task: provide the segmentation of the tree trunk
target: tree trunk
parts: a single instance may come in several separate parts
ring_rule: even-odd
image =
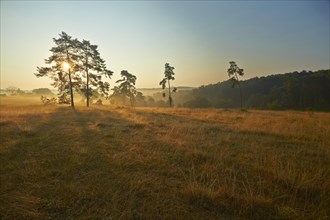
[[[87,104],[86,102],[87,105],[85,106],[89,107],[90,101],[89,86],[89,77],[88,70],[86,71],[87,77],[86,91],[87,89],[86,93],[87,95]]]
[[[243,100],[241,87],[239,82],[238,84],[240,92],[240,102],[241,110],[243,110]]]
[[[133,95],[130,95],[131,108],[132,107],[134,106],[134,99]]]
[[[168,79],[169,93],[169,104],[171,108],[172,106],[172,102],[171,93],[170,84],[170,80]]]
[[[69,73],[68,71],[69,76],[69,80],[70,90],[70,96],[71,102],[71,106],[74,110],[74,100],[73,95],[72,82],[71,75],[70,66],[69,69]]]
[[[86,101],[86,106],[89,107],[89,97],[90,99],[89,94],[89,80],[88,65],[87,67],[88,63],[88,58],[86,54],[86,76],[87,80],[86,87],[86,96],[87,100]]]
[[[74,101],[73,92],[72,83],[71,72],[71,68],[70,64],[71,65],[69,56],[67,48],[66,47],[67,62],[69,66],[68,72],[69,78],[70,96],[71,106],[73,110],[74,108]]]

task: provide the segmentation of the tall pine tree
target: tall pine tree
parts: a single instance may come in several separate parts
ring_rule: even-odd
[[[83,76],[86,77],[86,81],[81,89],[86,98],[86,106],[89,107],[90,103],[90,98],[93,94],[93,89],[95,89],[101,94],[107,96],[110,88],[110,83],[102,81],[102,76],[106,77],[111,78],[113,72],[107,69],[104,61],[101,57],[96,45],[92,45],[88,40],[84,40],[81,42],[79,42],[80,56],[81,61],[83,64],[84,73]]]
[[[231,61],[230,62],[230,66],[228,70],[227,71],[229,77],[232,82],[232,88],[234,88],[236,84],[237,85],[238,85],[240,93],[240,101],[241,111],[243,108],[243,98],[242,91],[240,83],[238,76],[243,76],[244,74],[244,70],[239,68],[236,63],[237,62]]]
[[[113,88],[114,92],[112,96],[112,97],[117,98],[122,97],[125,104],[125,100],[127,99],[131,100],[130,101],[132,107],[134,104],[136,94],[137,96],[137,91],[135,87],[136,80],[136,76],[132,74],[125,70],[124,69],[121,73],[122,79],[117,80],[116,83],[121,83],[117,86]]]
[[[165,78],[161,81],[160,81],[159,85],[161,85],[164,91],[166,87],[166,82],[168,85],[168,96],[170,108],[172,106],[173,102],[173,100],[171,94],[171,86],[170,81],[175,79],[174,76],[175,74],[173,70],[176,69],[168,64],[170,63],[166,63],[165,66],[165,73],[164,71]],[[175,87],[172,91],[172,92],[176,92],[177,89]],[[163,93],[163,97],[167,97],[166,96],[165,90]]]
[[[58,92],[59,97],[63,99],[67,99],[67,95],[70,95],[70,99],[71,107],[74,108],[74,103],[73,88],[79,87],[81,80],[79,73],[81,67],[79,64],[79,56],[77,46],[78,40],[73,38],[64,32],[58,35],[61,36],[57,39],[53,38],[53,40],[56,45],[50,49],[52,55],[47,59],[45,59],[45,63],[51,65],[51,67],[37,67],[37,73],[34,74],[38,77],[42,77],[46,76],[50,77],[54,81],[51,85],[58,89],[59,93]]]

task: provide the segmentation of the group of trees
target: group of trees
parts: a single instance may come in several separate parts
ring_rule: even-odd
[[[126,105],[129,100],[130,105],[133,106],[137,104],[140,106],[152,105],[156,105],[154,100],[150,96],[148,100],[146,100],[144,95],[136,89],[135,85],[136,81],[136,76],[132,74],[125,70],[120,73],[122,78],[116,81],[116,83],[121,83],[113,88],[113,94],[110,96],[112,104],[121,104]],[[176,92],[177,89],[175,88],[171,91],[170,81],[174,79],[173,74],[174,76],[174,68],[167,63],[165,65],[165,70],[164,74],[165,76],[159,84],[161,85],[164,92],[162,93],[163,97],[166,97],[166,82],[168,85],[168,97],[170,108],[173,104],[173,100],[170,92]],[[164,105],[159,103],[158,103],[158,105]]]
[[[89,106],[90,102],[90,98],[93,94],[93,90],[97,91],[102,95],[107,96],[111,85],[107,82],[103,81],[103,77],[111,78],[113,72],[106,68],[105,61],[101,58],[96,45],[91,44],[90,42],[85,40],[81,41],[74,39],[63,31],[58,39],[53,39],[56,46],[52,47],[50,50],[53,54],[47,59],[45,59],[45,63],[51,65],[50,67],[37,67],[37,73],[34,74],[38,77],[49,76],[52,80],[52,86],[58,89],[58,93],[60,102],[65,103],[70,102],[73,109],[74,107],[74,96],[73,94],[74,90],[82,94],[86,97],[86,105]]]
[[[19,88],[18,88],[14,86],[10,86],[5,89],[6,90],[1,90],[5,93],[0,94],[3,96],[8,96],[6,95],[13,96],[38,96],[42,95],[51,96],[55,95],[51,92],[51,90],[47,88],[42,88],[34,89],[31,91],[24,91]]]
[[[90,98],[95,94],[103,96],[111,99],[111,102],[116,103],[126,104],[128,99],[132,107],[137,100],[139,103],[143,103],[145,98],[142,93],[137,91],[135,87],[137,77],[126,70],[121,71],[121,79],[116,81],[120,85],[113,87],[113,93],[109,96],[110,84],[103,79],[110,78],[114,73],[106,67],[105,62],[101,57],[96,45],[91,44],[89,41],[85,40],[79,41],[78,39],[74,39],[63,31],[57,39],[53,38],[55,46],[50,49],[52,55],[47,59],[45,59],[45,63],[50,65],[50,67],[37,67],[37,73],[34,74],[38,77],[48,76],[53,81],[51,85],[58,89],[58,97],[59,103],[70,103],[72,108],[74,108],[74,91],[82,95],[86,98],[86,106],[90,106]],[[165,65],[165,77],[160,83],[165,90],[167,82],[169,88],[168,93],[170,107],[173,103],[171,93],[170,80],[174,80],[174,76],[173,68],[167,62]],[[172,92],[176,91],[175,87]]]
[[[12,96],[19,95],[24,95],[25,93],[24,91],[19,88],[18,88],[14,86],[10,86],[5,89],[6,93]]]

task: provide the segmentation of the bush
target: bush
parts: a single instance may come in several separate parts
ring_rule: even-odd
[[[54,98],[48,98],[45,96],[41,96],[41,100],[44,105],[53,105],[57,103],[57,99],[53,97]]]

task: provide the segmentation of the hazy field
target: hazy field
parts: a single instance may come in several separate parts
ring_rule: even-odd
[[[0,154],[1,167],[0,218],[5,219],[151,219],[330,219],[330,113],[283,111],[254,111],[242,112],[237,110],[166,108],[123,108],[107,106],[77,107],[76,113],[67,106],[41,106],[39,99],[18,101],[10,97],[1,98],[1,114],[0,125],[1,131]]]

